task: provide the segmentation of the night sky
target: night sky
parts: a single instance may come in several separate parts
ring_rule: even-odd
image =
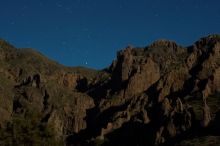
[[[108,66],[116,56],[117,51],[129,45],[137,46],[141,47],[149,44],[156,40],[164,38],[174,40],[181,45],[188,46],[198,39],[209,34],[216,33],[220,34],[220,0],[1,0],[0,7],[0,38],[7,40],[18,48],[32,48],[36,49],[50,58],[57,61],[62,64],[70,66],[85,66],[100,69]]]

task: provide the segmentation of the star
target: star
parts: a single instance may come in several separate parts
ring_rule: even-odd
[[[64,6],[63,5],[57,2],[56,1],[56,6],[60,8]]]
[[[89,33],[87,36],[88,39],[91,39],[91,35]]]
[[[40,6],[43,6],[43,4],[41,0],[39,3]]]
[[[83,28],[82,31],[84,32],[88,32],[90,30],[87,28]]]
[[[55,30],[57,31],[61,29],[60,28],[59,26],[55,26]]]
[[[62,41],[61,43],[64,47],[65,45],[66,47],[67,43],[66,41]]]
[[[31,46],[32,42],[31,44],[31,41],[26,41],[27,46]]]
[[[159,17],[159,14],[157,13],[154,14],[155,17]]]
[[[23,11],[24,11],[29,8],[28,7],[27,5],[23,5],[20,9]]]
[[[9,23],[12,25],[15,25],[15,22],[13,21]]]

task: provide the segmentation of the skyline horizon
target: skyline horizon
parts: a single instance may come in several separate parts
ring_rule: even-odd
[[[108,68],[110,65],[111,67],[112,62],[116,59],[117,59],[117,52],[127,48],[129,46],[131,46],[137,49],[139,48],[143,48],[147,47],[156,42],[162,40],[174,42],[178,45],[186,48],[189,47],[198,41],[203,38],[207,38],[208,37],[217,35],[220,36],[220,33],[210,33],[212,34],[208,34],[204,36],[202,36],[191,42],[191,44],[185,45],[183,45],[179,43],[174,40],[167,39],[165,38],[158,39],[151,42],[147,44],[144,45],[146,46],[135,46],[131,44],[126,44],[128,45],[124,47],[120,49],[119,49],[115,52],[115,56],[108,65],[105,66],[101,68],[97,68],[84,65],[67,65],[61,62],[60,61],[53,58],[52,58],[46,54],[45,54],[38,49],[40,48],[26,47],[19,47],[14,44],[11,42],[5,39],[0,37],[0,40],[6,41],[8,43],[13,46],[17,49],[32,49],[37,52],[39,53],[50,60],[51,60],[57,63],[67,67],[81,67],[91,69],[98,70],[102,70]]]
[[[28,47],[34,48],[46,55],[48,57],[58,61],[62,64],[69,66],[85,66],[100,69],[105,67],[110,64],[115,57],[115,52],[129,45],[138,46],[145,46],[159,39],[164,39],[173,40],[179,44],[185,46],[189,45],[201,37],[216,33],[220,35],[220,17],[219,0],[212,0],[208,1],[204,0],[170,0],[166,1],[160,0],[141,0],[137,1],[131,0],[113,0],[109,1],[95,0],[46,0],[34,0],[30,1],[26,0],[8,0],[2,2],[0,6],[1,27],[0,37],[10,42],[19,48]]]

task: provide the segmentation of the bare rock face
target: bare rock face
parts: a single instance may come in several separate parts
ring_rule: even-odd
[[[131,146],[138,145],[142,146],[149,145],[175,145],[177,140],[181,140],[190,136],[196,137],[201,134],[198,132],[210,131],[210,133],[220,134],[218,130],[212,129],[219,129],[219,110],[220,102],[219,98],[220,86],[220,37],[217,35],[212,35],[195,42],[192,46],[186,47],[179,46],[175,42],[164,40],[159,40],[148,46],[143,48],[135,48],[130,46],[123,50],[118,52],[117,57],[109,68],[100,71],[78,68],[71,68],[65,67],[46,58],[41,54],[29,49],[17,49],[1,39],[0,41],[0,135],[2,130],[15,132],[13,125],[19,124],[15,127],[22,127],[21,122],[16,123],[16,119],[35,125],[31,125],[32,129],[38,129],[40,126],[40,132],[50,127],[53,134],[49,136],[61,139],[68,145],[96,145],[101,142],[104,145],[126,145]],[[42,133],[40,133],[40,139],[47,138]],[[21,131],[21,135],[25,135]]]
[[[201,124],[202,124],[203,127],[207,127],[212,119],[211,116],[211,112],[209,106],[207,104],[205,98],[204,100],[203,115],[203,119]]]
[[[58,93],[62,95],[55,95],[58,89],[46,91],[44,83],[41,82],[40,74],[35,75],[31,76],[26,79],[18,86],[16,86],[17,91],[22,93],[15,96],[13,108],[14,112],[20,113],[25,112],[25,108],[30,106],[41,113],[42,111],[42,121],[46,122],[53,127],[57,137],[61,137],[63,135],[67,135],[72,132],[78,133],[79,131],[84,129],[87,127],[85,119],[86,115],[86,110],[94,107],[94,103],[92,98],[84,94],[80,93],[73,93],[66,91],[66,94]],[[51,97],[60,98],[60,104],[55,104]],[[66,83],[63,87],[69,88]],[[74,79],[72,77],[69,78]],[[75,81],[71,80],[69,81]],[[62,90],[65,91],[65,89]]]
[[[118,90],[122,90],[119,92],[123,92],[119,95],[121,95],[125,98],[129,98],[140,93],[141,93],[146,90],[160,78],[160,72],[158,64],[157,64],[149,57],[145,57],[144,50],[137,50],[129,47],[122,51],[118,53],[118,56],[116,61],[114,61],[111,67],[112,73],[113,74],[112,79],[113,86],[115,86],[117,91]]]
[[[76,133],[86,128],[87,128],[86,119],[85,121],[86,114],[86,110],[90,109],[90,108],[94,107],[94,105],[93,100],[89,97],[81,94],[77,94],[75,95],[71,95],[73,96],[72,101],[68,102],[70,103],[65,103],[64,107],[61,109],[60,110],[58,109],[53,110],[49,119],[48,118],[48,122],[50,125],[54,125],[55,131],[57,136],[67,135],[73,132]]]
[[[208,99],[210,95],[215,95],[219,90],[219,44],[220,40],[219,37],[213,36],[209,36],[209,37],[201,39],[191,46],[187,48],[180,46],[173,42],[164,40],[158,41],[147,47],[143,48],[135,48],[129,47],[119,52],[116,60],[114,60],[108,71],[111,75],[111,78],[102,84],[101,88],[96,88],[92,91],[101,91],[106,94],[102,94],[102,99],[98,102],[97,107],[100,111],[97,115],[96,121],[97,125],[95,124],[96,129],[100,129],[97,136],[101,133],[102,137],[111,138],[113,131],[123,131],[125,126],[135,123],[143,124],[143,129],[146,128],[146,133],[155,136],[150,140],[154,144],[166,143],[171,138],[177,137],[183,133],[187,132],[196,127],[194,123],[199,123],[198,121],[202,120],[202,127],[209,127],[212,120],[210,109],[207,104],[204,104],[204,109],[198,108],[200,106],[193,103],[202,104],[198,101],[203,101],[203,97]],[[199,115],[203,112],[203,119],[197,119],[197,115]],[[108,123],[111,123],[111,130],[107,131]],[[137,127],[133,127],[131,131],[135,131]],[[120,139],[113,139],[116,141],[120,141]]]
[[[1,116],[0,121],[0,145],[25,145],[26,144],[19,139],[14,144],[12,139],[3,144],[2,140],[6,134],[12,134],[20,135],[23,139],[28,133],[30,136],[30,141],[38,140],[38,138],[44,141],[46,132],[43,130],[47,130],[47,134],[51,139],[61,141],[70,134],[79,132],[87,128],[87,123],[86,118],[87,114],[87,110],[95,106],[92,98],[85,93],[79,93],[78,90],[85,90],[87,87],[87,81],[91,76],[86,76],[90,70],[75,68],[68,68],[61,65],[48,59],[41,54],[30,49],[17,49],[4,41],[0,40],[0,112]],[[34,142],[27,145],[40,145]],[[18,129],[21,128],[26,129],[26,131],[20,130]],[[94,74],[96,74],[95,70],[90,72]],[[34,132],[35,136],[31,135]],[[83,73],[81,75],[81,69]],[[10,144],[6,143],[10,142]]]
[[[101,139],[104,139],[104,136],[109,133],[113,130],[113,126],[112,123],[108,123],[106,128],[102,128],[101,133],[101,137],[100,135]]]
[[[162,115],[167,116],[169,115],[172,108],[170,104],[170,103],[169,99],[165,98],[162,104],[162,109],[164,112],[165,113]]]
[[[174,93],[179,91],[184,88],[184,82],[191,77],[190,76],[188,73],[188,72],[187,68],[183,67],[182,69],[181,66],[178,70],[174,70],[164,75],[160,81],[158,82],[157,89],[159,92],[159,94],[158,101],[162,101],[164,97],[168,96],[170,93]]]
[[[138,66],[136,72],[130,78],[128,82],[128,85],[124,96],[127,97],[131,97],[140,93],[141,93],[146,90],[160,78],[159,66],[154,62],[153,63],[152,59],[148,58],[148,59],[144,61],[143,65]]]
[[[79,75],[77,74],[64,73],[64,74],[58,76],[59,78],[58,79],[58,83],[61,85],[65,86],[69,88],[73,88],[74,89],[75,88],[77,84],[77,80],[79,79]]]
[[[213,70],[213,73],[209,78],[207,82],[207,84],[204,90],[206,98],[209,94],[210,95],[216,92],[220,92],[219,90],[220,88],[220,68],[218,67],[217,69]]]
[[[156,133],[155,145],[158,145],[165,142],[165,138],[162,136],[163,130],[164,132],[164,127],[161,127]]]

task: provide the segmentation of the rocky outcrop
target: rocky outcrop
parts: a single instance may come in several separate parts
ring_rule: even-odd
[[[87,80],[91,80],[91,76],[86,76],[90,71],[85,69],[65,67],[48,59],[41,54],[29,49],[17,49],[4,41],[0,40],[0,112],[1,116],[0,121],[0,143],[2,146],[2,141],[1,141],[5,134],[1,132],[6,128],[6,132],[15,132],[13,131],[20,132],[19,135],[25,135],[28,131],[35,130],[35,136],[30,137],[30,142],[33,138],[40,137],[41,140],[47,137],[41,135],[47,133],[37,133],[37,129],[41,127],[40,132],[46,129],[51,138],[54,137],[58,140],[62,140],[70,134],[79,132],[82,130],[87,128],[87,123],[86,118],[87,114],[87,110],[94,107],[93,99],[85,93],[79,93],[78,89],[85,91],[87,88]],[[22,126],[26,128],[26,133],[21,133],[23,132],[17,129]],[[97,74],[94,70],[91,74]],[[35,142],[29,145],[36,145]],[[20,145],[25,144],[20,141]],[[19,145],[18,143],[14,143],[14,145]],[[83,73],[80,73],[81,69]]]
[[[160,78],[160,74],[159,65],[154,62],[151,57],[149,57],[145,56],[144,51],[143,49],[137,50],[133,48],[129,47],[124,50],[119,52],[117,58],[113,63],[110,69],[112,73],[111,87],[112,86],[114,87],[112,92],[114,93],[119,91],[122,98],[130,98],[141,93],[145,91],[152,85]]]
[[[143,61],[143,63],[134,70],[136,71],[132,70],[133,74],[130,78],[128,82],[127,87],[125,90],[124,97],[131,97],[138,94],[143,92],[144,91],[145,91],[152,85],[157,81],[159,80],[160,76],[159,67],[152,59],[148,58],[147,59]]]
[[[220,37],[217,35],[212,35],[201,39],[191,46],[187,47],[178,46],[175,42],[164,40],[159,40],[148,46],[143,48],[128,47],[123,50],[118,52],[117,57],[113,62],[110,67],[100,71],[78,68],[73,68],[65,67],[46,58],[41,54],[29,49],[17,49],[4,41],[0,40],[0,116],[0,135],[2,129],[6,129],[10,132],[10,125],[21,124],[22,122],[14,123],[18,120],[33,123],[32,129],[40,128],[45,130],[45,127],[51,127],[53,135],[57,139],[63,139],[67,141],[67,145],[90,145],[107,142],[107,145],[126,145],[130,146],[137,145],[159,145],[163,144],[172,145],[178,140],[182,140],[188,136],[198,136],[201,132],[211,131],[210,133],[218,133],[219,125],[219,109],[220,103],[219,99],[220,85]]]
[[[125,125],[132,122],[139,122],[148,125],[153,124],[154,129],[159,129],[150,134],[155,135],[154,143],[159,144],[167,141],[167,139],[174,138],[182,133],[191,129],[197,121],[196,114],[203,113],[203,119],[198,119],[198,121],[202,120],[202,127],[208,127],[213,118],[207,104],[204,104],[203,108],[199,108],[190,106],[191,101],[200,98],[203,102],[203,97],[207,98],[219,91],[219,75],[218,71],[219,65],[219,45],[220,37],[210,36],[206,38],[203,38],[190,47],[186,48],[179,46],[173,42],[162,40],[163,41],[158,41],[145,48],[135,48],[129,47],[119,52],[116,59],[111,66],[109,71],[112,75],[110,81],[106,83],[106,88],[103,90],[109,91],[106,95],[107,100],[105,99],[101,100],[99,105],[100,111],[104,114],[108,109],[112,111],[103,127],[104,131],[108,122],[111,122],[114,130],[122,128]]]
[[[78,95],[72,95],[73,97],[67,104],[66,102],[62,109],[56,109],[52,111],[51,115],[48,120],[48,123],[54,126],[57,137],[58,136],[68,135],[72,133],[77,133],[86,128],[87,128],[87,124],[85,119],[87,113],[85,112],[89,109],[94,107],[94,105],[93,101],[90,97],[80,94],[76,94]]]
[[[201,124],[202,124],[203,127],[207,127],[212,119],[211,116],[211,112],[209,107],[206,102],[206,99],[204,99],[203,115],[203,119]]]
[[[77,74],[65,73],[58,75],[58,84],[59,84],[66,87],[74,89],[77,85],[77,80],[81,77]]]

